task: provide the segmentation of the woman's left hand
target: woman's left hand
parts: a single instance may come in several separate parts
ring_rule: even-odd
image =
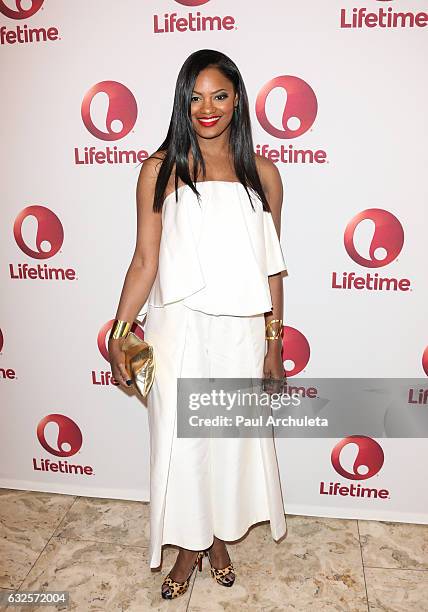
[[[265,383],[265,390],[268,392],[273,392],[277,393],[282,391],[284,383],[286,382],[286,378],[282,356],[282,337],[277,340],[268,340],[268,349],[264,359],[264,379],[267,379]]]

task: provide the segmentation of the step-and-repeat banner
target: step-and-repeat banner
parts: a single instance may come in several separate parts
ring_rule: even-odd
[[[283,177],[284,197],[281,240],[290,275],[284,279],[285,300],[284,361],[289,377],[349,378],[372,377],[424,379],[428,374],[426,239],[426,101],[427,5],[423,0],[332,0],[325,2],[214,0],[125,0],[119,3],[96,0],[0,0],[0,27],[2,135],[0,375],[2,408],[0,484],[4,487],[148,501],[149,443],[146,407],[131,391],[120,389],[111,376],[105,344],[135,243],[136,225],[135,189],[140,164],[164,139],[169,121],[176,78],[184,59],[196,49],[213,48],[227,53],[239,66],[248,90],[256,151],[275,162]],[[423,437],[370,437],[354,429],[341,438],[277,438],[286,513],[428,522],[428,496],[425,473],[428,445]],[[400,418],[411,422],[414,405],[427,411],[427,395],[422,388],[409,390],[409,414],[404,407]]]

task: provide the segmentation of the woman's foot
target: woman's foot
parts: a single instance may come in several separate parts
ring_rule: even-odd
[[[163,584],[161,589],[163,595],[171,595],[171,586],[170,581],[173,581],[182,585],[189,578],[198,556],[200,552],[180,548],[176,561],[174,565],[168,574],[168,580],[166,579]]]
[[[212,545],[208,550],[209,559],[211,564],[213,577],[219,582],[225,586],[231,586],[235,580],[235,576],[230,558],[224,541],[223,541],[214,536],[214,541]],[[221,572],[221,570],[227,570],[225,573]]]

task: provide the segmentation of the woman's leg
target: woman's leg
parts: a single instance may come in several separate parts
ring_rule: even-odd
[[[171,579],[177,582],[184,582],[189,576],[199,551],[206,549],[212,544],[212,529],[209,481],[210,464],[209,438],[177,438],[177,424],[176,424],[171,452],[163,529],[163,543],[174,543],[179,550],[175,563],[168,573]],[[208,376],[208,356],[206,349],[210,319],[203,313],[182,307],[182,312],[186,314],[187,327],[185,337],[184,351],[179,369],[179,376],[186,378],[203,378]],[[192,546],[191,550],[180,545]]]

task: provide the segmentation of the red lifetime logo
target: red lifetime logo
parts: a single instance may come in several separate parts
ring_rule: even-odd
[[[45,0],[31,0],[29,8],[23,8],[22,4],[23,4],[22,0],[15,0],[15,2],[10,1],[10,4],[14,4],[14,8],[10,8],[4,1],[5,0],[0,0],[0,12],[11,19],[15,19],[19,20],[28,18],[35,14],[41,7],[44,1]],[[28,5],[28,2],[25,3]]]
[[[51,454],[60,457],[68,457],[77,453],[81,448],[83,440],[81,430],[75,422],[67,416],[60,414],[50,414],[42,419],[39,423],[37,429],[37,437],[42,447]],[[50,444],[46,437],[46,431],[47,427],[54,430],[50,433],[49,438],[56,441],[55,447]]]
[[[84,125],[90,133],[101,140],[110,141],[119,140],[128,134],[134,126],[136,121],[138,112],[137,105],[135,98],[131,91],[124,84],[114,81],[103,81],[96,84],[88,90],[84,96],[81,107],[81,115]],[[103,127],[97,127],[94,122],[91,111],[93,111],[93,102],[96,97],[99,98],[100,106],[100,113],[103,115],[101,119]]]
[[[274,137],[284,139],[290,139],[295,138],[303,134],[309,130],[315,121],[317,115],[318,105],[316,96],[313,90],[307,82],[296,76],[285,75],[273,78],[263,86],[258,95],[256,101],[256,115],[260,124],[264,130]],[[282,127],[276,127],[268,117],[267,104],[267,99],[273,90],[280,88],[285,94],[285,103],[282,115]]]
[[[282,359],[284,364],[287,362],[291,362],[290,370],[285,367],[286,376],[293,376],[301,372],[306,366],[309,361],[310,355],[310,346],[308,341],[304,335],[298,330],[289,326],[284,326],[283,337]]]
[[[426,375],[428,376],[428,346],[427,346],[424,351],[423,355],[422,356],[422,366]]]
[[[344,234],[344,245],[348,254],[357,264],[370,268],[376,268],[385,266],[392,262],[401,252],[404,242],[404,231],[400,222],[393,214],[386,210],[375,208],[364,210],[353,217],[346,227]],[[357,243],[360,253],[357,248]]]
[[[207,3],[210,0],[174,0],[177,2],[185,6],[191,6],[189,7],[199,6]]]
[[[331,462],[336,472],[347,479],[354,480],[364,480],[370,478],[379,472],[383,465],[384,461],[384,453],[382,448],[378,442],[371,438],[366,436],[353,435],[345,438],[338,443],[333,449],[331,456]],[[344,449],[348,451],[355,451],[356,455],[351,465],[344,467],[343,452]]]
[[[36,205],[32,205],[23,209],[18,215],[15,220],[13,230],[15,240],[19,248],[27,255],[36,259],[47,259],[53,257],[60,249],[63,243],[64,237],[64,231],[60,220],[53,211],[43,206]],[[26,231],[23,233],[23,228],[24,222]],[[28,242],[24,239],[24,233]],[[31,238],[31,244],[28,243]]]

